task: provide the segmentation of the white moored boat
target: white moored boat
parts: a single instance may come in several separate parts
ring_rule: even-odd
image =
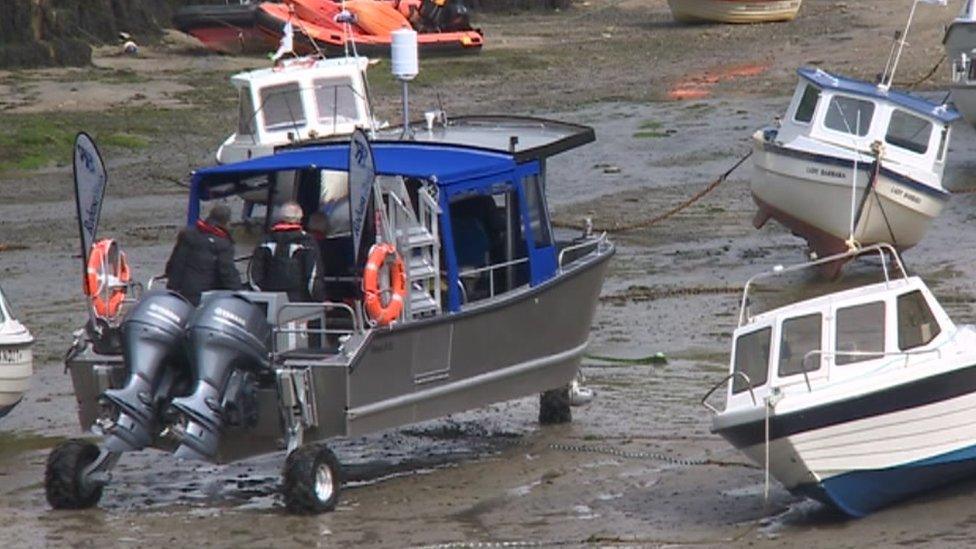
[[[971,0],[967,0],[964,5],[958,17],[947,26],[943,41],[948,59],[951,65],[951,78],[950,97],[953,103],[970,124],[976,125],[976,67],[973,63],[973,59],[976,55],[976,4]]]
[[[919,242],[950,196],[941,184],[952,122],[960,116],[953,108],[867,82],[836,76],[815,68],[799,68],[800,81],[785,116],[776,127],[767,127],[753,134],[755,173],[750,188],[759,210],[753,224],[759,229],[772,217],[808,242],[813,251],[823,256],[843,252],[856,242],[864,246],[885,241],[904,251]]]
[[[683,22],[698,22],[751,23],[783,21],[788,21],[795,18],[801,4],[801,0],[667,0],[675,20]]]
[[[14,319],[1,289],[0,292],[0,418],[8,413],[19,403],[28,387],[30,378],[32,374],[32,352],[31,347],[34,341],[29,331],[20,323]]]
[[[920,278],[906,275],[894,249],[886,244],[861,250],[882,256],[883,281],[796,302],[758,314],[749,314],[749,288],[761,277],[852,258],[852,253],[756,276],[747,283],[738,327],[735,331],[729,376],[706,395],[702,402],[714,411],[713,432],[718,433],[792,491],[832,505],[852,516],[861,516],[922,491],[976,474],[976,327],[955,326]],[[706,401],[709,394],[727,383],[726,408],[720,412]]]

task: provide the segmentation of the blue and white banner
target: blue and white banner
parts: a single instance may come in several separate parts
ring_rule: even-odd
[[[96,236],[104,194],[107,183],[107,174],[100,154],[92,138],[82,131],[76,136],[73,157],[73,170],[77,211],[82,251],[83,267],[87,265],[88,255]]]
[[[365,226],[370,200],[370,195],[375,179],[375,168],[372,151],[366,133],[357,128],[353,133],[351,137],[349,153],[349,171],[348,176],[351,230],[353,239],[354,260],[358,261],[362,237]]]

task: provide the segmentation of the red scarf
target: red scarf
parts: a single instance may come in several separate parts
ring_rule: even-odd
[[[281,222],[274,225],[271,230],[274,232],[301,231],[303,227],[298,223]]]
[[[203,220],[198,220],[196,223],[196,227],[200,232],[212,234],[219,237],[224,238],[229,238],[229,235],[227,231],[215,225],[210,224]]]

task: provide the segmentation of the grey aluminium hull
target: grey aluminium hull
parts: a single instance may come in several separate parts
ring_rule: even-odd
[[[525,287],[465,308],[461,312],[370,330],[352,336],[344,344],[345,354],[288,358],[275,366],[284,371],[305,373],[310,382],[310,408],[314,417],[303,433],[305,443],[340,436],[356,436],[451,414],[564,386],[574,378],[581,362],[613,246],[607,242],[597,250],[568,264],[558,276],[533,288]],[[259,421],[255,427],[231,427],[222,434],[217,462],[225,462],[284,449],[288,439],[286,413],[278,384],[266,383],[258,392]],[[97,397],[106,386],[119,386],[127,376],[121,357],[96,355],[88,349],[67,360],[79,404],[79,419],[83,429],[90,428],[98,415]],[[162,439],[155,446],[170,450]]]

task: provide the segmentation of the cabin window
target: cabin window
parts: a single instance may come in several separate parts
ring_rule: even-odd
[[[794,120],[803,123],[808,123],[812,121],[820,96],[820,89],[811,85],[807,85],[796,109]]]
[[[315,93],[318,121],[325,124],[338,123],[348,123],[357,121],[359,117],[357,109],[356,93],[349,78],[321,78],[313,81]]]
[[[288,129],[299,128],[305,125],[306,120],[300,94],[300,88],[297,82],[263,88],[260,92],[265,123],[265,127],[271,131],[279,131]]]
[[[875,106],[872,102],[839,95],[833,97],[830,101],[824,123],[827,128],[845,133],[864,137],[869,131]]]
[[[547,216],[543,191],[537,175],[533,175],[524,179],[523,183],[529,217],[530,225],[533,236],[535,248],[541,248],[546,247],[551,245],[551,236]]]
[[[782,323],[779,356],[778,376],[782,377],[817,370],[820,366],[820,354],[813,354],[804,363],[804,358],[812,351],[817,351],[821,350],[822,314],[816,313],[786,320]]]
[[[529,269],[526,244],[522,227],[518,194],[512,186],[505,190],[491,195],[470,195],[452,201],[450,205],[450,218],[455,257],[457,262],[459,277],[463,290],[462,301],[468,303],[487,298],[529,283]]]
[[[937,159],[940,161],[944,160],[948,142],[949,126],[945,124],[942,128],[940,142]]]
[[[927,120],[910,114],[901,110],[895,110],[892,114],[885,140],[888,143],[903,149],[922,154],[927,151],[931,135],[933,124]]]
[[[735,347],[734,372],[746,374],[754,388],[767,383],[770,353],[770,344],[771,328],[767,327],[738,337]],[[741,376],[736,375],[733,379],[732,392],[738,393],[748,389],[749,385]]]
[[[881,301],[839,309],[836,315],[836,354],[835,363],[839,366],[878,358],[883,355],[871,353],[884,353],[885,304]]]
[[[901,295],[897,299],[898,329],[899,349],[903,351],[925,345],[934,339],[940,332],[940,328],[921,291],[918,290]]]
[[[254,106],[252,101],[250,88],[246,86],[240,89],[239,94],[239,116],[238,135],[254,135],[256,131]]]

